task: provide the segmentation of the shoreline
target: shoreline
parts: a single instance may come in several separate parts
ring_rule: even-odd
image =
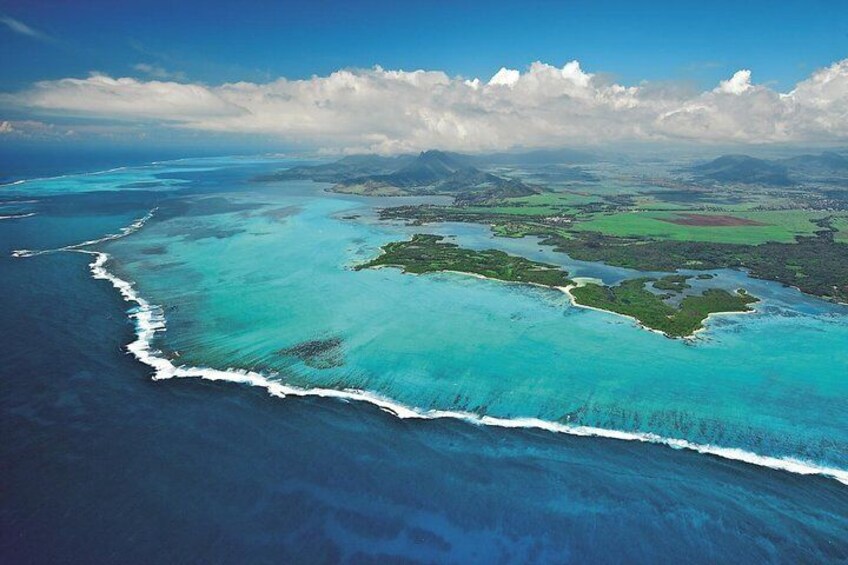
[[[685,449],[707,455],[800,475],[816,475],[830,478],[848,486],[848,470],[824,466],[790,457],[785,458],[762,455],[742,449],[695,443],[684,439],[664,437],[650,432],[631,432],[549,421],[533,417],[507,418],[450,410],[422,409],[405,405],[375,393],[357,389],[300,388],[273,380],[274,374],[265,375],[258,372],[231,368],[223,370],[210,368],[177,365],[152,345],[156,333],[166,331],[166,322],[163,309],[148,302],[135,289],[133,283],[122,279],[105,268],[110,258],[107,253],[73,247],[66,250],[92,255],[96,258],[89,266],[93,279],[108,281],[121,295],[124,300],[136,305],[127,312],[135,322],[136,338],[126,348],[136,359],[154,370],[153,380],[166,380],[172,378],[198,378],[214,381],[224,381],[264,388],[272,396],[283,398],[287,396],[333,398],[345,401],[365,402],[401,419],[431,420],[445,418],[457,419],[474,425],[489,425],[504,428],[535,429],[581,437],[592,437],[664,445],[673,449]]]
[[[103,252],[77,249],[73,251],[95,255],[95,260],[89,265],[93,278],[109,281],[127,302],[134,302],[138,307],[130,310],[130,315],[136,322],[136,339],[126,347],[137,359],[155,370],[153,380],[166,380],[172,378],[199,378],[214,381],[225,381],[265,388],[271,396],[282,398],[287,396],[331,398],[369,403],[401,419],[416,419],[427,420],[450,418],[476,425],[488,425],[505,428],[535,429],[581,437],[592,437],[663,445],[675,449],[685,449],[708,455],[801,475],[817,475],[833,479],[848,486],[848,470],[828,467],[790,457],[785,458],[762,455],[742,449],[701,444],[678,438],[669,438],[649,432],[631,432],[580,425],[573,425],[531,417],[506,418],[459,411],[430,409],[426,410],[396,402],[379,394],[358,389],[301,388],[273,380],[274,373],[267,375],[254,371],[230,368],[223,370],[211,368],[178,366],[151,345],[156,333],[165,331],[166,326],[163,308],[152,305],[139,295],[132,284],[111,273],[105,266],[111,256]]]
[[[568,298],[572,306],[585,309],[603,313],[616,315],[634,321],[635,325],[644,330],[660,335],[669,339],[678,339],[659,330],[644,325],[640,320],[633,316],[616,312],[578,303],[571,292],[572,288],[578,288],[585,285],[585,282],[575,281],[576,284],[556,288],[565,294]],[[682,336],[679,339],[688,339],[692,336]]]
[[[413,273],[405,270],[403,265],[382,264],[367,268],[372,269],[394,268],[400,270],[402,274],[408,274],[417,276],[429,274],[444,273],[473,277],[482,280],[488,280],[504,284],[523,285],[528,285],[550,290],[557,290],[565,294],[572,306],[602,313],[616,315],[631,320],[641,329],[674,340],[678,339],[690,342],[694,341],[698,335],[708,329],[707,324],[712,316],[728,316],[758,313],[752,306],[749,310],[741,311],[710,312],[701,323],[701,327],[697,328],[691,333],[684,336],[672,336],[660,330],[647,326],[634,316],[578,303],[571,292],[573,288],[584,286],[587,282],[584,277],[573,278],[574,284],[562,287],[545,285],[538,283],[522,281],[513,281],[489,277],[478,273],[450,270],[433,271],[422,273]],[[385,253],[381,249],[381,254]],[[737,292],[742,289],[736,289]]]
[[[177,365],[152,345],[156,334],[167,330],[164,309],[149,302],[138,293],[133,283],[120,278],[105,268],[111,257],[105,252],[86,249],[84,247],[126,236],[136,231],[152,216],[155,209],[115,234],[111,234],[95,240],[51,250],[30,251],[12,256],[24,258],[61,251],[69,251],[94,256],[89,268],[93,279],[108,281],[120,294],[124,301],[135,305],[127,310],[128,317],[134,321],[136,339],[125,347],[138,361],[154,370],[153,380],[165,380],[173,378],[198,378],[213,381],[223,381],[264,388],[273,397],[317,397],[368,403],[400,419],[432,420],[446,418],[460,420],[473,425],[489,425],[503,428],[534,429],[580,437],[590,437],[664,445],[673,449],[685,449],[707,455],[800,475],[816,475],[832,479],[848,487],[848,469],[834,468],[795,458],[763,455],[737,448],[695,443],[686,439],[664,437],[652,432],[632,432],[544,420],[534,417],[507,418],[454,410],[423,409],[392,400],[380,394],[359,389],[300,388],[274,380],[276,373],[264,374],[259,372],[233,368],[221,369]],[[567,287],[536,286],[564,291]],[[483,278],[489,278],[475,273],[458,273]]]
[[[697,328],[690,334],[683,336],[672,336],[660,330],[648,327],[635,317],[630,315],[578,303],[570,290],[586,285],[586,281],[579,281],[575,280],[576,284],[565,287],[554,287],[565,293],[568,297],[572,305],[577,307],[620,316],[634,321],[639,328],[661,335],[669,339],[678,339],[690,341],[696,339],[698,334],[707,330],[707,323],[712,316],[728,316],[748,314],[754,314],[758,311],[753,307],[748,310],[742,311],[733,311],[711,312],[704,319],[701,323],[701,327]]]

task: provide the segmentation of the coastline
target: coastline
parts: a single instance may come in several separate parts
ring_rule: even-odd
[[[669,339],[677,339],[674,337],[670,336],[664,332],[649,327],[645,325],[639,320],[633,316],[616,312],[578,303],[571,292],[572,288],[577,288],[585,285],[586,281],[579,281],[575,280],[576,284],[563,287],[555,287],[567,296],[572,306],[603,313],[616,315],[633,321],[640,328],[647,331],[660,335]],[[684,336],[680,339],[687,339],[692,336]]]
[[[311,396],[369,403],[401,419],[427,419],[452,418],[478,425],[488,425],[506,428],[530,428],[583,437],[592,437],[666,445],[674,449],[685,449],[704,454],[802,475],[819,475],[834,479],[848,487],[848,470],[827,467],[793,458],[784,458],[762,455],[740,449],[695,443],[684,439],[668,438],[649,432],[631,432],[579,425],[573,425],[527,417],[512,419],[451,410],[424,410],[399,403],[375,393],[357,389],[300,388],[273,380],[274,374],[264,375],[258,372],[231,368],[224,370],[200,367],[177,366],[151,345],[155,334],[165,330],[166,324],[162,308],[152,305],[137,293],[132,283],[119,278],[105,268],[110,256],[102,251],[75,250],[96,256],[90,267],[93,278],[108,281],[119,291],[126,301],[138,305],[129,312],[136,323],[136,340],[126,347],[137,359],[155,370],[153,380],[164,380],[172,378],[199,378],[215,381],[225,381],[265,388],[271,396],[282,398],[287,396],[304,397]]]
[[[702,322],[700,327],[695,330],[690,334],[683,336],[671,336],[662,331],[646,326],[639,320],[633,316],[578,303],[571,292],[572,288],[577,288],[585,285],[587,281],[577,280],[580,278],[574,278],[576,284],[565,287],[555,287],[567,295],[572,305],[578,307],[604,313],[617,315],[631,320],[635,322],[637,326],[644,330],[656,333],[670,339],[694,340],[698,334],[707,330],[707,323],[712,316],[727,316],[748,314],[752,314],[756,313],[756,309],[752,307],[748,310],[742,311],[710,312]]]
[[[154,370],[153,380],[164,380],[172,378],[199,378],[214,381],[224,381],[264,388],[270,395],[278,398],[311,396],[369,403],[398,418],[428,420],[446,418],[461,420],[474,425],[487,425],[505,428],[527,428],[582,437],[592,437],[664,445],[673,449],[685,449],[699,453],[801,475],[817,475],[833,479],[848,486],[848,470],[824,466],[795,458],[762,455],[742,449],[695,443],[684,439],[664,437],[650,432],[631,432],[550,421],[532,417],[506,418],[460,411],[425,409],[404,405],[376,393],[355,389],[299,388],[274,380],[275,375],[233,368],[221,369],[177,365],[152,345],[156,334],[166,330],[166,322],[163,309],[150,303],[139,294],[131,282],[122,279],[105,268],[111,256],[104,252],[82,249],[79,243],[64,250],[92,255],[95,259],[89,266],[93,279],[108,281],[121,295],[125,301],[135,305],[127,313],[135,321],[136,339],[126,346],[136,359]],[[126,227],[121,235],[108,236],[100,241],[128,235]]]
[[[709,313],[702,323],[702,327],[695,330],[691,335],[684,338],[685,339],[695,338],[697,334],[707,330],[707,324],[711,317],[731,316],[756,314],[757,310],[754,306],[750,306],[750,310],[740,311],[716,312]],[[742,289],[736,289],[737,292]],[[757,299],[759,303],[761,300]]]
[[[691,342],[697,338],[698,334],[708,330],[707,323],[712,316],[727,316],[747,314],[756,314],[756,309],[752,307],[748,310],[742,311],[710,312],[702,322],[700,327],[695,330],[690,334],[683,336],[672,336],[662,331],[647,326],[634,316],[578,303],[570,290],[586,285],[591,280],[580,277],[571,278],[576,283],[563,287],[554,287],[532,282],[518,281],[512,281],[488,277],[479,273],[449,270],[441,270],[420,274],[447,273],[472,277],[482,280],[494,281],[502,284],[529,285],[550,290],[558,290],[567,296],[571,305],[576,307],[619,316],[631,320],[640,328],[673,340],[678,339]],[[410,273],[401,265],[382,264],[367,268],[372,269],[392,268],[399,269],[404,274],[418,275],[418,273]]]

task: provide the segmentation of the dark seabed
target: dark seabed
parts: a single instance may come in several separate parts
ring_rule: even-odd
[[[803,476],[656,445],[478,426],[455,420],[400,420],[369,405],[316,398],[272,398],[260,389],[193,379],[151,382],[151,371],[124,351],[134,334],[124,302],[108,282],[90,278],[87,255],[63,252],[19,261],[8,257],[15,241],[37,248],[70,243],[113,231],[138,215],[127,211],[149,205],[141,195],[133,206],[104,209],[95,223],[72,224],[37,218],[0,224],[0,443],[3,484],[0,512],[0,559],[3,563],[300,562],[752,562],[831,563],[848,561],[848,488],[833,478]]]

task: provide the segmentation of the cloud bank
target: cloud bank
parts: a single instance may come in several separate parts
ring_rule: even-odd
[[[701,92],[648,83],[628,87],[583,70],[576,60],[559,67],[537,62],[524,71],[502,68],[487,81],[452,77],[440,71],[342,70],[326,76],[300,80],[279,79],[265,84],[242,82],[212,86],[165,80],[108,77],[102,74],[35,83],[29,90],[4,96],[5,103],[39,113],[137,121],[200,131],[276,136],[288,142],[329,150],[393,153],[434,148],[468,151],[503,150],[515,147],[543,147],[643,140],[730,143],[825,142],[841,143],[848,140],[848,58],[819,70],[784,94],[753,82],[751,70],[741,70],[709,91]]]

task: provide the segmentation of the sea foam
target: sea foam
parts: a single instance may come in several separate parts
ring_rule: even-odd
[[[22,219],[32,217],[36,215],[35,211],[30,213],[13,214],[7,215],[0,215],[0,220],[5,220]]]

